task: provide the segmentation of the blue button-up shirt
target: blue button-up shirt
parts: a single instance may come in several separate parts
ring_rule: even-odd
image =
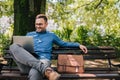
[[[41,32],[34,32],[36,31],[27,33],[26,37],[27,36],[32,36],[34,41],[34,49],[35,53],[39,56],[38,59],[49,59],[50,61],[51,57],[51,53],[53,44],[55,44],[62,47],[79,47],[80,44],[78,43],[69,42],[65,42],[62,40],[56,35],[52,32],[47,31]]]

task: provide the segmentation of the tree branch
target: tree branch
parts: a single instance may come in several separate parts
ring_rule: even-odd
[[[95,7],[95,9],[98,8],[98,7],[102,2],[104,0],[100,0],[100,1]]]

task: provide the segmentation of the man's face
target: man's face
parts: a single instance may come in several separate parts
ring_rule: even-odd
[[[35,20],[35,27],[37,32],[40,32],[45,31],[48,24],[43,18],[39,18]]]

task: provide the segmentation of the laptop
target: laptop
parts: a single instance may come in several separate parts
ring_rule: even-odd
[[[13,36],[13,43],[17,44],[22,47],[26,50],[31,53],[34,53],[34,49],[33,38],[32,36]]]

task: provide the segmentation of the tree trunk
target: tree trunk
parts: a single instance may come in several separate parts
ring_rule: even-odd
[[[28,32],[36,30],[35,29],[34,24],[35,20],[35,16],[40,13],[45,13],[46,4],[46,0],[14,0],[14,30],[13,35],[24,35]]]

